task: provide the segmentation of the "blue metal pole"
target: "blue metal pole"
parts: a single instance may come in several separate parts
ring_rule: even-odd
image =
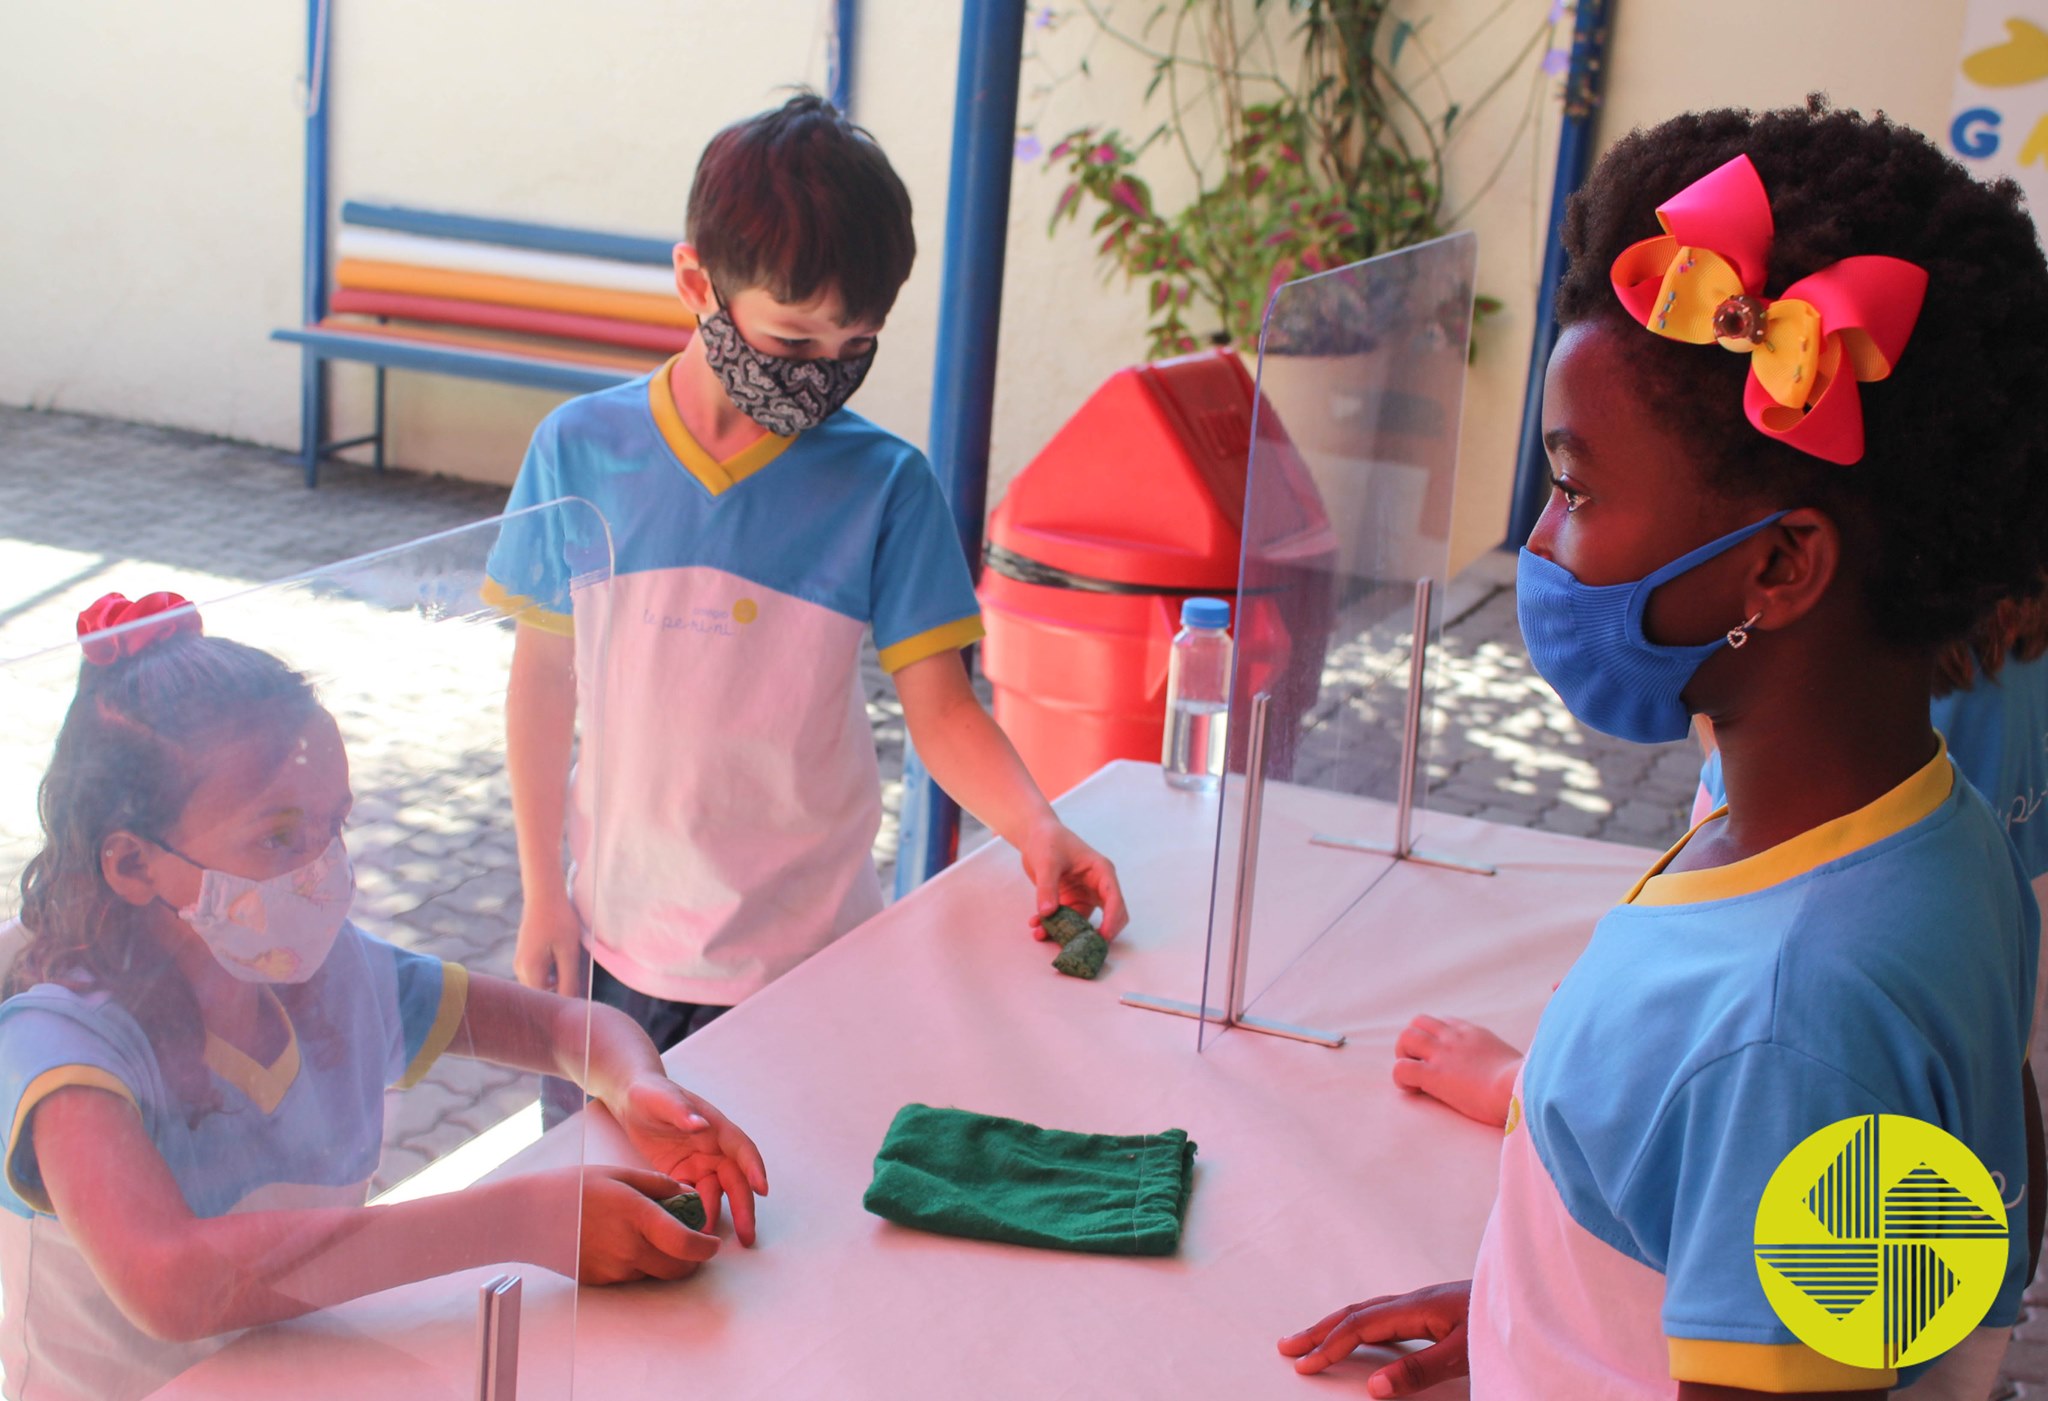
[[[1595,142],[1594,121],[1601,97],[1611,0],[1578,0],[1544,260],[1539,281],[1536,330],[1531,352],[1511,509],[1504,548],[1518,548],[1532,530],[1549,494],[1548,464],[1541,440],[1543,391],[1548,360],[1558,335],[1553,298],[1567,266],[1561,235],[1566,203],[1583,183],[1591,166]]]
[[[834,0],[834,19],[828,70],[828,96],[833,105],[843,113],[849,113],[851,109],[854,63],[858,26],[858,0]]]
[[[967,559],[977,568],[981,556],[1000,311],[1026,0],[964,0],[930,433],[931,457],[951,508]],[[958,848],[959,808],[938,788],[906,742],[904,790],[895,890],[899,897],[952,862]]]
[[[308,0],[305,138],[304,222],[302,315],[304,326],[316,325],[326,314],[327,227],[329,210],[327,69],[329,17],[327,0]],[[316,350],[302,350],[301,419],[301,449],[306,486],[316,487],[326,406],[324,361]]]

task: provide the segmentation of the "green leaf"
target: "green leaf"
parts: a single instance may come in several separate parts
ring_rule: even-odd
[[[1414,25],[1405,19],[1396,23],[1390,42],[1387,66],[1391,68],[1398,65],[1403,47],[1414,30]]]
[[[1460,114],[1461,108],[1459,104],[1453,103],[1447,107],[1442,119],[1443,132],[1447,138],[1451,131],[1454,120]]]

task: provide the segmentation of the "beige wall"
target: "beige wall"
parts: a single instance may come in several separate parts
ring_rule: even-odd
[[[304,6],[294,0],[204,0],[188,5],[140,5],[128,0],[71,0],[10,8],[0,65],[0,400],[187,427],[287,447],[297,445],[299,354],[266,335],[297,320],[300,283],[303,127],[293,85],[303,66]],[[663,236],[678,233],[695,154],[724,121],[773,103],[786,83],[824,81],[828,5],[821,0],[689,0],[333,0],[332,185],[335,202],[353,197]],[[395,461],[508,482],[533,426],[559,395],[404,373],[391,378]],[[336,367],[336,430],[351,433],[368,425],[368,369]]]
[[[0,400],[114,415],[292,446],[297,436],[297,354],[264,338],[297,313],[301,134],[291,79],[301,68],[302,7],[284,0],[213,0],[177,6],[73,0],[15,8],[0,63]],[[823,83],[827,0],[580,0],[335,0],[333,194],[659,235],[677,230],[696,153],[719,124],[774,102],[783,83]],[[1811,87],[1935,130],[1945,119],[1964,0],[1715,0],[1712,46],[1701,44],[1699,8],[1661,0],[1618,0],[1601,139],[1694,105],[1795,102]],[[1510,308],[1483,330],[1468,394],[1453,547],[1459,565],[1496,543],[1504,525],[1558,121],[1548,84],[1536,131],[1511,142],[1526,89],[1505,90],[1458,141],[1447,184],[1452,209],[1500,170],[1466,223],[1481,235],[1481,287]],[[990,499],[1108,373],[1143,356],[1145,315],[1135,290],[1103,281],[1084,228],[1045,236],[1057,178],[1015,167]],[[922,254],[858,407],[916,442],[926,438],[959,7],[943,0],[865,0],[855,112],[885,143],[913,192]],[[393,376],[394,459],[405,464],[508,481],[530,430],[558,395],[419,375]],[[1157,113],[1139,104],[1147,61],[1099,40],[1088,48],[1092,77],[1069,73],[1086,20],[1077,18],[1050,35],[1034,31],[1022,107],[1047,141],[1088,120],[1144,130]],[[1546,12],[1549,0],[1511,0],[1502,18],[1446,72],[1448,89],[1465,99]],[[1499,0],[1403,0],[1441,51]],[[338,430],[357,431],[367,418],[367,370],[336,368]],[[1152,0],[1120,0],[1141,19]],[[1182,179],[1157,171],[1163,197]]]
[[[10,5],[0,41],[0,402],[77,409],[277,443],[296,437],[295,358],[264,346],[262,336],[295,308],[301,196],[298,130],[291,84],[303,21],[296,6],[271,0],[212,1],[201,24],[190,5],[135,5],[126,0],[69,0],[63,5]]]
[[[1967,0],[1715,0],[1709,8],[1657,0],[1615,0],[1605,107],[1598,130],[1603,146],[1641,125],[1695,108],[1737,106],[1763,108],[1802,104],[1809,91],[1825,91],[1838,106],[1886,113],[1939,139],[1948,120]]]

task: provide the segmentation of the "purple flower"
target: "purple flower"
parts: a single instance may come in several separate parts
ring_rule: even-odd
[[[1039,159],[1043,152],[1042,144],[1036,134],[1028,131],[1018,136],[1015,143],[1015,157],[1019,162],[1030,163]]]
[[[1542,62],[1542,70],[1551,76],[1562,78],[1568,74],[1570,67],[1570,51],[1565,49],[1553,49],[1546,52]]]
[[[1034,16],[1032,22],[1034,28],[1041,29],[1050,29],[1054,23],[1056,14],[1052,7],[1047,6],[1040,9]]]
[[[1565,14],[1567,6],[1566,0],[1553,0],[1548,15],[1548,23],[1554,25],[1561,21]]]

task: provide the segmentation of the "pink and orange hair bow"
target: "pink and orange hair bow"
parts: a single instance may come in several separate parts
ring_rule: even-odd
[[[1745,414],[1757,429],[1813,456],[1839,464],[1855,463],[1864,455],[1864,431],[1857,384],[1888,377],[1917,322],[1928,278],[1922,267],[1898,258],[1872,255],[1848,257],[1791,284],[1775,300],[1762,294],[1775,224],[1761,179],[1747,155],[1741,155],[1689,185],[1655,211],[1666,233],[1625,248],[1610,268],[1613,287],[1627,310],[1655,334],[1693,344],[1715,343],[1752,357],[1744,397]]]

